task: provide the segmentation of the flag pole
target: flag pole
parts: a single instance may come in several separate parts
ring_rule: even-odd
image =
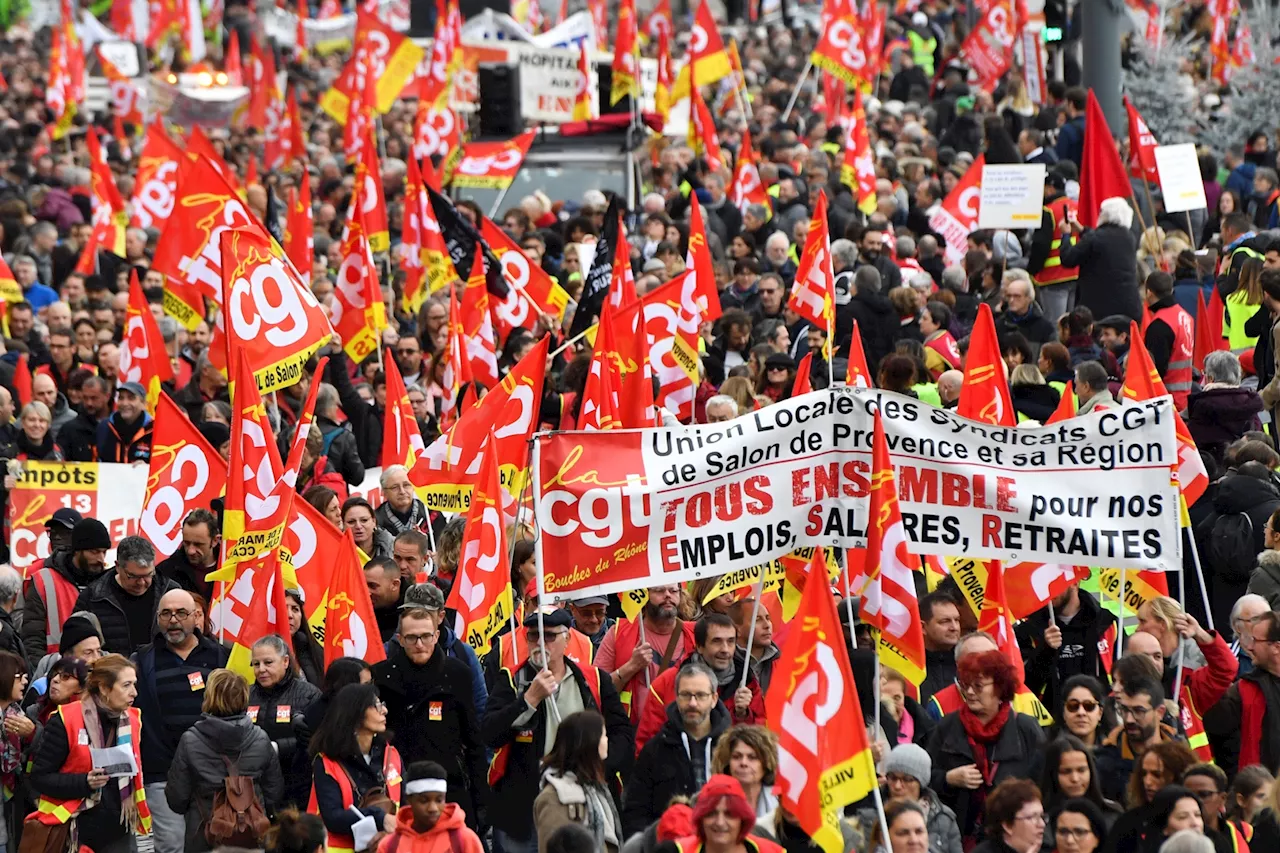
[[[873,785],[873,792],[879,824],[885,843],[885,850],[890,849],[889,844],[889,832],[880,785],[878,782]]]
[[[743,674],[739,690],[746,687],[750,673],[750,666],[754,636],[754,629],[760,608],[764,581],[767,569],[763,564],[760,568],[761,574],[756,586],[755,597],[747,640]]]
[[[1117,598],[1119,605],[1117,616],[1117,640],[1115,644],[1114,656],[1116,663],[1121,659],[1124,642],[1124,627],[1126,603],[1125,587],[1126,583],[1126,569],[1123,564],[1120,569],[1120,584]]]
[[[1198,547],[1190,528],[1183,528],[1187,534],[1187,539],[1190,544],[1194,567],[1196,572],[1199,588],[1205,608],[1205,627],[1210,631],[1215,630],[1214,622],[1200,557]],[[1185,600],[1185,588],[1182,594]],[[1186,586],[1184,580],[1182,586]]]
[[[857,644],[855,624],[855,616],[852,599],[848,567],[846,559],[846,565],[843,572],[843,580],[845,596],[845,603],[849,622],[851,647],[855,650],[857,649]],[[827,580],[823,578],[824,583]]]
[[[539,601],[537,609],[538,623],[538,639],[541,657],[542,669],[547,669],[547,661],[545,639],[543,632],[544,624],[541,603],[545,595],[545,571],[541,544],[534,548],[536,578]],[[540,455],[532,452],[532,446],[537,437],[530,439],[531,451],[531,479],[535,480],[540,477]],[[514,651],[515,638],[513,635],[512,642]]]
[[[644,621],[644,611],[642,606],[637,618],[639,640],[641,644],[647,643]],[[646,687],[651,687],[651,682],[652,678],[648,664],[644,664],[644,670]]]
[[[799,79],[796,84],[787,106],[781,116],[781,121],[785,122],[788,118],[798,99],[802,87],[813,67],[812,58],[806,64]]]
[[[509,546],[509,566],[514,560],[514,555],[516,544],[516,537],[520,532],[521,517],[523,513],[525,496],[532,481],[531,475],[523,485],[517,503],[515,519],[513,523],[513,532]],[[518,667],[519,661],[515,660],[516,652],[516,634],[518,627],[515,616],[514,595],[510,613],[511,639],[511,646],[513,654],[513,661],[512,672]],[[530,439],[527,446],[527,453],[524,468],[529,469],[533,448],[533,439]]]
[[[578,334],[564,342],[560,347],[550,353],[548,357],[553,358],[573,345],[585,337],[590,327],[589,327]]]

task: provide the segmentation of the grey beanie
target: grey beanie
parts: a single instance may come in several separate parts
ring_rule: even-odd
[[[914,777],[919,783],[922,789],[927,788],[930,780],[932,763],[930,755],[919,745],[912,743],[906,743],[893,748],[883,760],[882,765],[882,771],[886,776],[890,773],[897,772]]]

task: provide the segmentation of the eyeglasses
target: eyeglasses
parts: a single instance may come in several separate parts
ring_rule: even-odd
[[[905,785],[914,781],[919,782],[914,776],[892,772],[885,775],[886,781],[890,784]]]
[[[1019,815],[1014,818],[1015,821],[1028,821],[1034,823],[1043,823],[1047,820],[1043,810],[1029,815]]]
[[[545,642],[549,644],[554,642],[561,637],[567,636],[568,631],[553,631],[551,632],[543,632],[542,636]],[[526,632],[526,637],[529,642],[534,643],[538,642],[539,638],[539,633],[535,630]]]
[[[957,681],[957,688],[962,693],[979,693],[987,687],[994,685],[993,679],[980,679],[980,680],[965,684],[961,683]]]
[[[1092,828],[1080,828],[1058,827],[1055,832],[1058,837],[1066,839],[1073,839],[1077,841],[1081,841],[1094,834]]]
[[[1092,713],[1098,709],[1099,705],[1096,701],[1090,700],[1068,700],[1065,705],[1065,709],[1071,713],[1076,713],[1082,709],[1087,713]]]
[[[136,574],[125,571],[122,573],[125,580],[136,582],[149,582],[153,580],[155,575],[154,571],[143,574]]]
[[[678,698],[682,701],[687,702],[695,701],[701,703],[710,700],[714,694],[707,692],[694,692],[684,691],[677,694]]]
[[[409,634],[401,636],[401,640],[406,645],[426,645],[435,640],[438,635],[437,631],[423,634]]]
[[[374,702],[371,707],[375,710],[379,712],[385,713],[387,709],[385,702],[379,698],[375,698]]]
[[[185,621],[193,615],[193,612],[185,609],[171,610],[159,610],[158,617],[159,621],[166,622],[173,620],[181,621]]]
[[[1152,708],[1144,706],[1128,706],[1117,702],[1116,711],[1118,716],[1122,719],[1132,716],[1135,720],[1144,718],[1151,713]]]

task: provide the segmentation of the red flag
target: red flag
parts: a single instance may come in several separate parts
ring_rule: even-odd
[[[500,379],[497,363],[496,342],[489,308],[490,299],[485,282],[485,268],[484,253],[478,250],[474,253],[472,270],[463,291],[460,303],[460,315],[464,337],[464,344],[473,379],[487,389],[495,387]]]
[[[956,412],[962,417],[999,426],[1016,426],[1016,417],[1005,372],[1006,368],[1001,352],[990,307],[985,302],[979,306],[978,316],[970,338],[970,345],[965,363],[964,377]]]
[[[710,251],[706,239],[706,230],[701,206],[695,194],[689,196],[690,206],[690,226],[688,247],[686,257],[686,268],[693,273],[690,279],[686,279],[685,290],[692,297],[685,300],[690,314],[694,314],[693,307],[702,322],[713,321],[719,318],[722,313]]]
[[[761,204],[771,208],[771,199],[761,180],[754,152],[752,148],[749,129],[744,127],[742,133],[742,140],[733,174],[733,180],[729,192],[730,202],[743,212],[748,204]]]
[[[286,253],[304,282],[309,286],[314,262],[314,233],[310,186],[310,180],[303,179],[298,190],[290,188],[288,200],[289,208],[286,221],[285,242]]]
[[[586,121],[594,117],[591,94],[591,66],[588,56],[585,39],[580,46],[578,66],[578,77],[572,114],[572,121]]]
[[[450,289],[449,337],[447,347],[447,363],[442,373],[441,386],[445,393],[441,403],[440,418],[442,422],[441,430],[445,432],[446,424],[450,424],[459,416],[456,410],[459,392],[462,386],[472,381],[470,361],[465,352],[465,338],[458,299],[457,289]]]
[[[860,90],[854,88],[851,111],[847,119],[844,158],[841,169],[841,183],[849,187],[855,195],[858,207],[864,214],[869,215],[875,211],[877,200],[875,186],[876,182],[875,163],[870,146],[865,112]]]
[[[1127,361],[1122,392],[1125,397],[1139,402],[1163,396],[1168,393],[1146,347],[1136,322],[1131,322],[1130,337],[1130,353]],[[1188,506],[1192,505],[1204,493],[1209,483],[1208,474],[1192,436],[1176,407],[1172,407],[1178,448],[1177,474],[1180,488]]]
[[[1011,3],[1006,0],[992,0],[986,4],[978,6],[983,15],[961,46],[961,54],[976,75],[978,86],[988,92],[993,91],[1013,62],[1013,47],[1016,37],[1017,17]]]
[[[132,217],[131,226],[148,229],[153,227],[162,232],[174,208],[177,193],[180,168],[186,161],[182,150],[166,133],[161,120],[157,119],[147,129],[145,142],[138,158],[135,175],[135,185],[131,201]]]
[[[703,83],[691,81],[691,104],[687,138],[689,146],[704,158],[709,169],[718,172],[725,162],[720,147],[713,117],[702,95],[699,87]]]
[[[857,320],[855,318],[850,345],[850,352],[847,366],[846,385],[853,387],[874,388],[874,383],[868,367]]]
[[[657,40],[664,32],[669,38],[673,33],[673,19],[671,5],[671,0],[659,0],[645,20],[642,25],[639,34],[643,42],[647,42],[651,40]]]
[[[228,79],[228,86],[239,86],[244,85],[244,79],[242,67],[242,60],[239,42],[238,30],[232,26],[224,55],[224,70]],[[129,4],[123,3],[119,5],[129,6]]]
[[[381,458],[380,463],[384,470],[391,465],[402,465],[411,470],[426,449],[398,365],[388,350],[387,356],[384,360],[384,369],[386,380],[386,400]]]
[[[1159,184],[1159,177],[1155,157],[1155,149],[1159,144],[1138,111],[1126,95],[1123,99],[1128,118],[1128,137],[1130,157],[1129,162],[1129,175]]]
[[[614,315],[613,330],[616,349],[611,357],[617,367],[618,391],[618,416],[623,428],[640,428],[660,425],[655,416],[652,361],[647,331],[642,312],[634,312],[625,317]]]
[[[1062,391],[1059,402],[1055,410],[1044,424],[1048,425],[1071,419],[1077,415],[1077,401],[1074,393],[1073,382],[1069,381]]]
[[[388,325],[376,265],[365,233],[363,218],[360,214],[362,189],[357,183],[352,199],[352,206],[357,213],[347,221],[347,233],[341,245],[342,262],[334,281],[333,297],[329,305],[331,323],[342,339],[344,351],[353,362],[360,363],[379,349],[382,331]]]
[[[583,391],[577,426],[579,430],[601,430],[618,428],[622,426],[618,411],[617,393],[620,385],[613,320],[614,310],[606,299],[599,320],[588,377]]]
[[[638,96],[640,92],[639,49],[635,0],[623,0],[619,5],[616,31],[613,46],[613,59],[611,71],[611,83],[610,104],[616,104],[625,96]]]
[[[482,463],[470,505],[455,578],[446,606],[456,612],[455,634],[464,638],[478,655],[488,653],[493,636],[508,623],[512,612],[511,577],[506,539],[503,506],[504,501],[496,452],[482,453]],[[494,448],[497,443],[494,433],[489,432],[487,447]]]
[[[699,85],[709,85],[729,75],[732,70],[730,60],[717,24],[708,3],[701,1],[696,12],[688,46],[689,61],[679,70],[671,95],[673,104],[690,94],[695,75]]]
[[[482,238],[490,247],[501,264],[503,276],[509,286],[507,298],[501,300],[491,299],[491,313],[498,333],[504,341],[516,327],[535,331],[540,315],[548,315],[558,320],[563,317],[568,301],[568,295],[552,277],[530,259],[508,235],[487,217],[482,217],[480,230]]]
[[[611,278],[608,298],[615,309],[635,302],[637,298],[633,271],[631,263],[631,248],[626,236],[621,213],[619,211],[618,237],[611,266]]]
[[[985,154],[980,154],[929,219],[929,227],[945,238],[947,262],[953,264],[960,264],[968,249],[967,240],[970,233],[977,229],[981,178],[985,162]]]
[[[811,349],[802,358],[797,366],[797,370],[792,389],[791,396],[796,397],[812,391],[811,378],[811,371],[813,352]]]
[[[829,359],[833,336],[835,295],[834,282],[827,222],[827,201],[825,191],[819,189],[819,195],[809,227],[788,305],[790,310],[827,332],[827,349],[823,357]]]
[[[847,647],[832,595],[826,583],[805,583],[798,610],[775,666],[774,679],[766,696],[766,724],[778,736],[778,792],[781,803],[808,837],[827,853],[837,853],[845,848],[839,820],[843,807],[868,795],[877,783],[874,762],[851,671]],[[824,548],[815,548],[808,575],[812,578],[826,578]]]
[[[18,357],[18,363],[15,370],[14,380],[14,389],[18,395],[19,409],[33,399],[32,378],[28,353],[20,353]]]
[[[156,405],[148,479],[139,524],[139,534],[147,538],[164,558],[172,555],[182,546],[182,522],[192,509],[209,507],[211,501],[221,496],[228,480],[226,462],[170,397],[162,392]]]
[[[875,73],[871,68],[870,50],[865,42],[861,22],[851,8],[846,13],[833,18],[825,27],[810,57],[811,63],[834,78],[838,79],[851,89],[855,89],[874,78]]]
[[[1109,126],[1093,91],[1089,89],[1086,110],[1086,117],[1080,175],[1080,189],[1078,211],[1080,223],[1087,228],[1096,228],[1099,207],[1104,200],[1114,197],[1131,198],[1132,190],[1128,175],[1120,158]]]
[[[1020,686],[1025,680],[1025,674],[1022,658],[1013,629],[1013,619],[1010,613],[1005,592],[1003,564],[997,560],[987,561],[988,577],[984,592],[983,604],[978,621],[978,630],[988,633],[995,641],[998,648],[1012,663]]]
[[[326,668],[340,657],[357,657],[369,663],[385,660],[385,650],[380,637],[375,614],[352,531],[349,527],[343,534],[343,543],[339,546],[324,598],[324,664]]]
[[[669,118],[672,96],[673,78],[671,67],[669,36],[667,32],[663,31],[657,36],[657,75],[654,98],[655,104],[655,111],[661,119],[664,127]]]
[[[147,409],[153,413],[161,394],[161,384],[172,380],[174,376],[171,363],[160,331],[139,283],[136,268],[130,271],[130,284],[123,340],[119,351],[119,378],[121,382],[137,382],[147,390]]]
[[[1222,340],[1221,327],[1216,328],[1210,323],[1202,289],[1197,291],[1197,306],[1195,318],[1195,333],[1193,359],[1194,367],[1198,370],[1203,371],[1205,358],[1209,354],[1217,350]]]
[[[918,687],[925,677],[925,649],[912,568],[920,566],[920,559],[911,553],[898,501],[897,488],[881,415],[877,412],[874,424],[871,496],[867,539],[861,580],[862,590],[859,612],[863,620],[879,631],[878,652],[882,662],[900,673]]]

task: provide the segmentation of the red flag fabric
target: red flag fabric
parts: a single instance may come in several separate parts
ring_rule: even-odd
[[[854,319],[850,345],[850,352],[847,366],[846,385],[853,387],[874,388],[874,383],[868,367],[857,320]]]
[[[382,644],[372,603],[352,531],[349,527],[343,534],[343,542],[337,549],[337,555],[324,597],[324,664],[326,668],[340,657],[357,657],[369,663],[385,660],[385,650]]]
[[[411,470],[426,449],[404,383],[399,367],[388,349],[384,364],[386,382],[386,400],[381,458],[380,464],[385,469],[391,465],[402,465]]]
[[[1110,127],[1093,91],[1088,91],[1082,159],[1080,173],[1080,187],[1078,216],[1082,225],[1087,228],[1096,228],[1098,214],[1101,203],[1109,197],[1132,197],[1132,189],[1126,169],[1120,159]]]
[[[20,353],[18,357],[18,363],[15,370],[14,381],[14,389],[18,396],[19,409],[33,399],[32,378],[28,353]]]
[[[802,358],[797,366],[797,370],[792,389],[791,396],[796,397],[812,391],[811,378],[811,371],[813,352],[811,349]]]
[[[158,554],[169,557],[182,546],[182,522],[192,509],[209,507],[211,501],[220,497],[227,483],[227,462],[196,428],[181,408],[163,391],[156,406],[148,478],[138,532],[153,544]]]
[[[743,128],[742,140],[735,165],[732,184],[729,193],[730,202],[743,212],[749,204],[761,204],[771,208],[771,199],[760,177],[755,155],[752,147],[749,129]]]
[[[1013,629],[1013,620],[1008,606],[1004,582],[1004,569],[1001,561],[987,561],[988,577],[984,592],[983,606],[979,614],[978,629],[987,633],[994,639],[999,649],[1012,663],[1020,685],[1026,680],[1022,657]]]
[[[835,291],[827,221],[827,201],[825,191],[819,189],[819,195],[809,227],[788,305],[789,309],[828,333],[826,358],[830,357],[834,324]]]
[[[929,227],[943,236],[946,242],[946,257],[949,264],[960,264],[966,254],[968,235],[977,229],[981,178],[985,162],[985,154],[980,154],[929,219]]]
[[[613,323],[614,310],[609,300],[605,300],[599,320],[591,363],[582,398],[577,426],[579,430],[599,430],[619,428],[623,425],[619,416],[617,395],[621,380],[615,355],[617,349]]]
[[[964,376],[956,412],[962,417],[999,426],[1016,426],[1016,417],[1005,372],[1006,368],[1001,352],[990,307],[982,302],[970,339],[970,347],[967,354]]]
[[[1207,308],[1202,290],[1197,292],[1197,306],[1195,318],[1195,333],[1193,359],[1194,367],[1198,370],[1203,371],[1205,358],[1209,354],[1217,350],[1222,340],[1221,327],[1214,328],[1209,320]],[[1216,286],[1214,290],[1216,295]]]
[[[174,378],[172,367],[160,330],[140,285],[135,268],[130,271],[130,284],[126,315],[124,335],[119,354],[119,378],[121,382],[137,382],[147,390],[147,409],[153,413],[161,394],[161,384]]]
[[[1074,392],[1073,381],[1068,381],[1061,394],[1059,402],[1051,416],[1045,422],[1045,426],[1074,418],[1077,413],[1077,402]]]
[[[310,180],[303,180],[299,189],[290,188],[288,199],[289,205],[286,223],[285,246],[286,254],[294,265],[304,283],[310,285],[312,271],[314,260],[314,231],[311,199]]]
[[[1159,177],[1155,159],[1155,149],[1159,144],[1139,112],[1126,95],[1123,99],[1128,119],[1129,175],[1159,184]]]

